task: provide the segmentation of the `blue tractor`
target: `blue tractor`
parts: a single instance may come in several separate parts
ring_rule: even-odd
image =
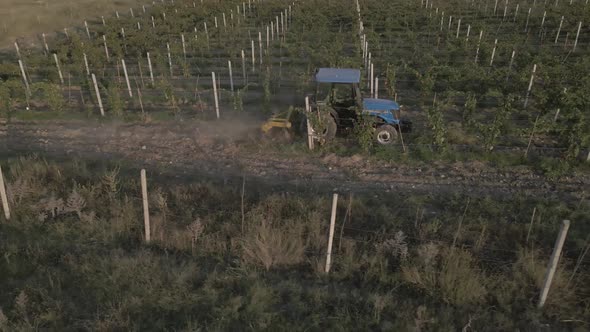
[[[373,123],[375,140],[378,144],[385,145],[391,144],[397,141],[400,132],[411,132],[412,122],[400,118],[400,106],[394,101],[385,99],[363,98],[359,86],[361,75],[360,70],[354,69],[320,68],[315,73],[316,90],[310,102],[311,111],[318,115],[321,126],[316,134],[323,143],[335,138],[337,132],[352,128],[358,123],[361,114],[370,117]]]
[[[320,68],[315,72],[316,89],[310,100],[310,104],[311,118],[316,118],[317,122],[307,124],[314,128],[316,138],[322,143],[332,140],[339,131],[343,132],[351,129],[358,123],[361,115],[368,116],[373,124],[375,141],[379,144],[386,145],[396,142],[400,132],[411,132],[412,122],[400,118],[400,106],[394,101],[385,99],[363,98],[359,86],[361,74],[359,69]],[[263,124],[261,128],[264,133],[269,133],[276,130],[283,130],[287,137],[291,137],[288,130],[292,128],[292,119],[293,113],[291,108],[286,114],[275,115]]]

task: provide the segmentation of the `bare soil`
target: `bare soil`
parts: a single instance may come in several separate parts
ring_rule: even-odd
[[[273,149],[265,149],[266,144],[260,143],[257,130],[259,123],[253,120],[240,119],[233,122],[163,122],[143,124],[111,123],[72,121],[12,122],[2,125],[5,129],[0,131],[0,150],[9,155],[35,153],[48,158],[59,157],[121,161],[139,167],[148,167],[170,175],[221,178],[246,176],[269,184],[315,187],[322,190],[385,191],[402,191],[428,193],[463,193],[475,195],[509,195],[516,194],[567,200],[578,199],[584,195],[584,190],[590,183],[590,178],[581,174],[573,174],[557,182],[551,181],[527,167],[513,167],[508,170],[493,167],[483,162],[447,163],[439,162],[425,166],[417,166],[368,160],[363,156],[342,157],[332,154],[280,153]]]

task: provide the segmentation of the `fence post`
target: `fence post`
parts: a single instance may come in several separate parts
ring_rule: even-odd
[[[378,99],[376,98],[378,98],[379,80],[379,77],[375,77],[375,79],[374,86],[375,84],[374,91],[374,98]]]
[[[22,59],[19,47],[17,42],[15,41],[14,43],[17,55],[19,59]]]
[[[170,48],[170,44],[168,42],[167,45],[167,52],[168,62],[170,70],[170,75],[172,79],[173,76],[173,72],[171,56]]]
[[[106,38],[106,35],[103,35],[103,41],[105,53],[107,61],[108,62],[110,62],[110,58],[109,54],[108,49]]]
[[[573,50],[574,53],[577,47],[578,39],[579,37],[582,24],[582,23],[580,20],[578,27],[575,40]]]
[[[3,207],[4,213],[6,220],[10,220],[10,211],[9,207],[8,202],[5,185],[2,170],[0,165],[0,193]]]
[[[314,132],[309,120],[309,114],[311,114],[310,104],[309,101],[309,97],[305,97],[305,101],[306,121],[307,128],[308,146],[310,150],[314,150]]]
[[[88,61],[86,53],[83,53],[84,62],[87,75],[88,77],[90,74],[89,68]]]
[[[528,104],[528,101],[530,93],[532,89],[533,84],[536,70],[537,66],[538,65],[534,64],[527,91],[524,103],[524,107],[526,108]]]
[[[231,60],[228,60],[228,65],[230,81],[230,88],[231,92],[234,92],[234,83],[233,78],[232,65]]]
[[[212,72],[212,81],[214,93],[214,97],[215,107],[217,119],[221,118],[220,117],[219,106],[218,94],[216,80],[215,72]]]
[[[331,266],[331,259],[333,240],[335,224],[338,198],[338,194],[334,192],[333,197],[331,215],[329,234],[328,246],[327,251],[325,271],[327,273],[329,273]]]
[[[151,239],[150,224],[149,209],[148,196],[147,187],[146,170],[141,168],[141,177],[142,199],[143,203],[144,221],[145,240],[148,244]]]
[[[251,40],[251,51],[252,69],[253,74],[255,71],[255,45],[254,40]]]
[[[89,29],[87,22],[88,21],[84,21],[84,24],[86,32],[88,39],[91,39]]]
[[[129,96],[132,97],[133,97],[132,91],[130,83],[126,66],[125,60],[123,59],[121,59],[122,64],[125,77],[126,83],[128,90]]]
[[[491,56],[490,65],[491,67],[493,64],[493,63],[497,47],[498,39],[495,39],[494,45]]]
[[[22,76],[26,89],[27,96],[31,96],[31,92],[30,88],[26,75],[23,62],[19,59],[18,61]]]
[[[150,73],[150,77],[152,85],[156,85],[155,84],[154,78],[152,65],[151,61],[150,54],[148,51],[147,54],[148,65]]]
[[[263,57],[262,38],[262,34],[259,30],[258,34],[259,52],[259,64],[262,65],[263,63]]]
[[[58,58],[56,53],[54,53],[53,56],[55,61],[59,76],[60,81],[63,86],[64,84],[64,79],[60,66]]]
[[[246,67],[245,61],[246,62],[245,58],[245,54],[244,50],[241,50],[242,65],[243,83],[244,86],[247,85]]]
[[[554,248],[547,270],[544,283],[540,295],[538,306],[538,308],[542,308],[544,305],[547,298],[548,294],[557,266],[565,240],[570,224],[570,220],[563,220]]]
[[[47,53],[48,56],[49,54],[49,50],[48,45],[46,40],[46,36],[45,33],[42,33],[42,37],[44,45],[45,50]]]
[[[564,19],[564,16],[562,16],[560,22],[558,30],[556,34],[555,41],[554,39],[554,44],[556,44],[559,38],[559,37],[563,23]]]
[[[104,110],[101,98],[100,93],[97,82],[95,74],[93,72],[92,77],[92,79],[94,86],[97,99],[99,105],[100,113],[101,111],[101,116],[104,116]]]

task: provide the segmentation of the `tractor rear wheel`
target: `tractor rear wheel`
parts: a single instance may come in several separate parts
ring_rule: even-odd
[[[375,131],[375,138],[378,144],[383,145],[389,145],[396,142],[397,141],[398,133],[396,129],[393,126],[389,125],[380,125],[382,126],[377,127]]]
[[[335,119],[327,111],[321,115],[321,128],[322,126],[321,132],[316,133],[320,138],[320,143],[326,143],[334,139],[336,135],[337,129],[337,125]]]

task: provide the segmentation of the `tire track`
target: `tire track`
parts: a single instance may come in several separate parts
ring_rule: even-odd
[[[20,154],[35,153],[50,158],[59,156],[68,158],[125,160],[141,167],[148,166],[188,174],[202,174],[213,178],[246,176],[268,184],[322,187],[326,190],[379,191],[409,191],[427,193],[466,193],[472,195],[532,195],[565,200],[579,199],[583,194],[583,188],[590,184],[590,179],[582,175],[572,175],[555,183],[523,167],[515,167],[509,171],[495,168],[477,162],[452,164],[439,162],[426,166],[415,166],[369,161],[359,156],[343,157],[328,154],[323,156],[302,154],[286,158],[270,151],[254,151],[244,141],[252,140],[254,124],[237,121],[233,123],[202,122],[135,124],[70,121],[53,122],[11,122],[0,125],[0,147],[10,154]],[[236,133],[229,138],[227,132]]]

